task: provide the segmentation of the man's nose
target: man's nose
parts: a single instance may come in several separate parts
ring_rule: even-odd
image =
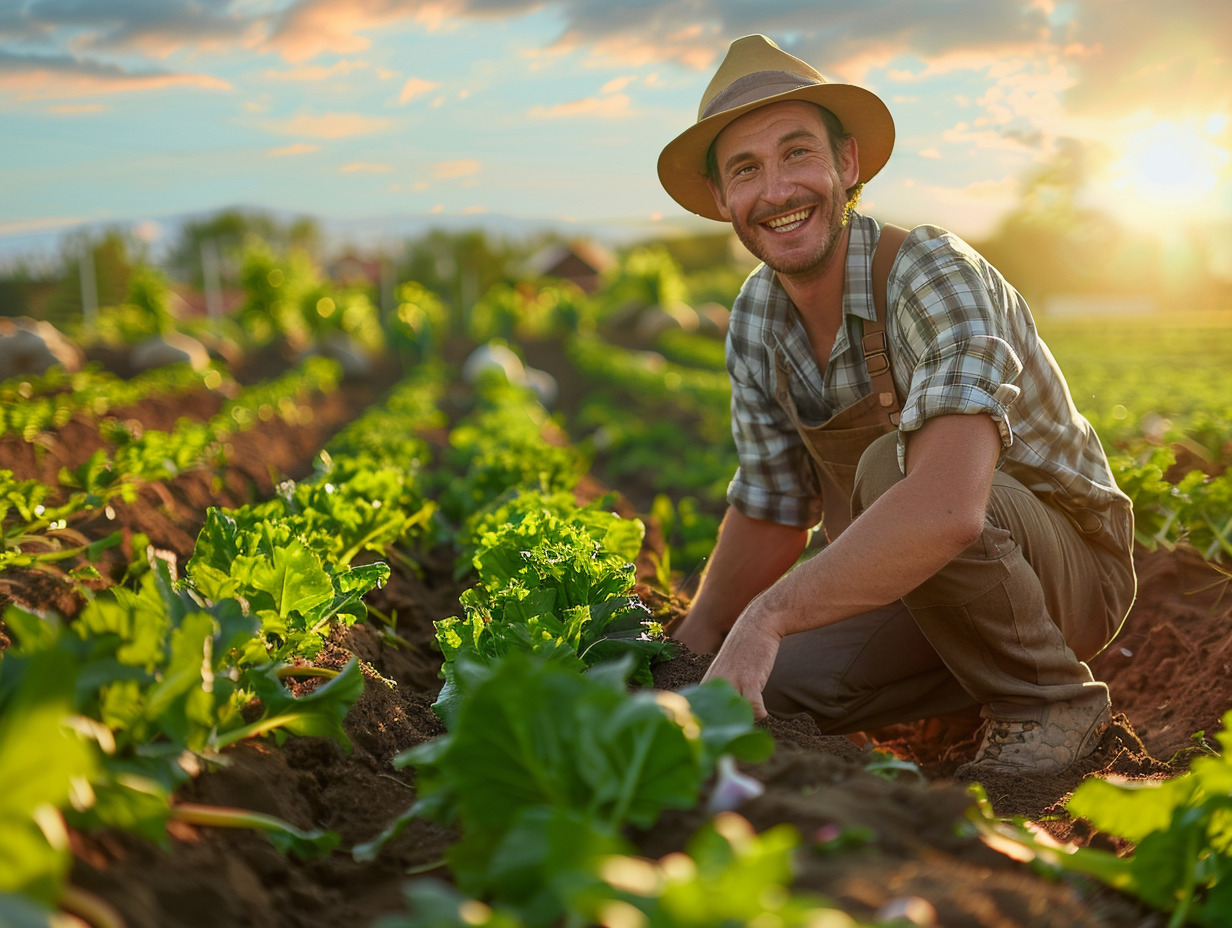
[[[767,171],[764,195],[765,199],[771,202],[780,203],[788,201],[795,194],[796,183],[781,169]]]

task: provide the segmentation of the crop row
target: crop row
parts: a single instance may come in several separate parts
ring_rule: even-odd
[[[784,828],[759,836],[740,818],[722,813],[698,836],[690,854],[657,863],[636,859],[623,833],[652,824],[665,809],[693,806],[717,771],[736,784],[734,760],[765,757],[770,736],[752,727],[749,706],[721,682],[670,695],[626,685],[649,682],[649,663],[671,653],[655,618],[633,593],[633,559],[642,544],[642,524],[572,499],[584,466],[576,449],[543,439],[548,417],[525,393],[498,381],[483,385],[479,409],[453,429],[439,475],[424,471],[430,453],[418,433],[438,421],[439,381],[427,370],[332,440],[311,479],[283,486],[275,499],[231,511],[211,510],[180,578],[160,558],[131,565],[132,582],[95,595],[71,624],[11,607],[3,617],[15,640],[0,662],[0,752],[14,759],[0,774],[0,915],[17,924],[46,925],[53,905],[89,914],[92,900],[64,883],[69,858],[64,829],[120,828],[163,841],[169,819],[258,829],[287,852],[306,857],[335,851],[337,834],[296,829],[270,816],[175,803],[173,796],[199,766],[242,739],[264,735],[325,735],[346,743],[341,721],[362,690],[363,674],[356,661],[335,672],[311,664],[332,629],[366,618],[363,595],[386,578],[389,568],[360,554],[398,556],[418,539],[456,549],[459,571],[478,580],[463,597],[464,613],[436,623],[446,682],[436,705],[449,734],[398,759],[416,768],[419,801],[410,814],[460,824],[462,836],[448,858],[461,892],[421,883],[408,888],[409,910],[391,924],[537,924],[606,921],[640,910],[656,925],[697,924],[697,915],[774,914],[782,924],[804,924],[820,910],[813,901],[787,893],[795,838]],[[381,839],[351,851],[358,856],[380,854]],[[509,759],[494,765],[491,750]]]
[[[786,926],[814,923],[824,912],[834,926],[854,925],[845,915],[788,890],[797,835],[785,827],[759,836],[731,809],[749,793],[734,761],[765,759],[773,745],[768,733],[753,727],[750,707],[725,683],[717,681],[672,693],[649,690],[651,664],[673,653],[657,621],[631,591],[644,526],[606,511],[602,501],[580,506],[573,492],[582,473],[581,459],[570,446],[545,440],[546,414],[522,391],[496,378],[481,385],[481,405],[450,434],[454,481],[440,501],[462,565],[469,564],[477,581],[460,597],[465,613],[435,622],[445,682],[434,706],[448,733],[397,756],[394,766],[415,768],[417,802],[375,839],[352,850],[358,859],[371,859],[414,818],[455,826],[461,835],[445,856],[454,884],[423,880],[407,884],[407,913],[381,919],[380,928],[483,925],[529,926],[638,923],[671,927],[769,919]],[[665,810],[694,807],[717,774],[721,782],[711,792],[713,820],[684,852],[656,863],[637,857],[627,832],[652,826]]]
[[[700,368],[669,359],[659,352],[625,350],[592,337],[578,336],[567,343],[570,361],[584,376],[590,388],[570,427],[576,440],[591,451],[603,476],[613,483],[625,484],[649,474],[653,477],[654,498],[639,502],[657,519],[668,543],[663,566],[664,575],[676,570],[688,575],[697,573],[713,546],[728,482],[737,465],[730,429],[730,388],[719,357],[719,369]],[[684,359],[705,357],[713,339],[677,333],[676,344],[698,346],[693,353],[681,348]]]
[[[212,464],[216,470],[226,466],[226,439],[276,417],[295,422],[305,415],[303,403],[313,394],[327,394],[336,389],[340,374],[338,363],[321,358],[308,358],[300,368],[273,380],[248,387],[224,403],[219,413],[204,423],[181,419],[173,431],[143,430],[138,435],[117,419],[105,419],[101,426],[115,451],[99,450],[78,466],[61,468],[57,487],[35,479],[19,479],[9,470],[0,470],[0,530],[4,542],[0,552],[0,567],[34,567],[83,556],[87,562],[103,548],[119,543],[118,533],[90,542],[73,529],[73,523],[92,511],[107,509],[114,500],[132,501],[141,485],[169,480],[186,471]],[[104,392],[93,407],[114,408],[114,394]]]
[[[0,383],[0,437],[15,435],[32,442],[40,432],[61,428],[76,414],[81,413],[93,418],[100,418],[116,410],[152,397],[168,397],[201,388],[216,390],[234,382],[215,366],[199,371],[186,364],[177,364],[142,372],[127,380],[93,365],[72,374],[57,366],[38,376],[10,379]]]
[[[311,478],[289,485],[272,501],[229,511],[211,509],[181,578],[157,556],[129,565],[130,581],[94,594],[71,623],[11,606],[2,616],[15,641],[0,658],[0,751],[7,760],[0,773],[0,921],[46,925],[50,906],[81,907],[81,894],[64,885],[69,858],[64,824],[80,829],[118,828],[163,842],[169,818],[261,829],[279,846],[304,856],[330,852],[338,837],[327,832],[302,832],[267,816],[173,804],[172,797],[199,766],[233,743],[268,733],[330,736],[346,744],[342,721],[364,686],[358,661],[336,672],[310,665],[332,628],[366,618],[363,596],[390,575],[385,563],[351,564],[358,552],[383,549],[427,529],[433,507],[417,486],[418,466],[428,452],[412,430],[435,419],[436,379],[425,376],[396,390],[386,408],[365,416],[338,435]],[[236,410],[260,422],[259,407]],[[285,390],[261,394],[275,406]],[[327,679],[314,689],[304,681]]]
[[[122,827],[157,840],[169,818],[258,827],[301,855],[328,852],[337,836],[298,833],[285,824],[241,814],[170,805],[170,796],[189,775],[182,758],[213,755],[231,743],[271,731],[333,736],[345,742],[340,720],[363,686],[355,663],[335,675],[309,667],[332,628],[364,617],[363,595],[389,575],[382,563],[350,564],[362,552],[384,553],[432,530],[436,504],[425,499],[423,467],[429,452],[418,432],[440,421],[435,402],[441,383],[427,371],[334,437],[311,480],[284,484],[276,499],[228,512],[211,509],[181,579],[161,560],[131,566],[136,588],[114,587],[91,599],[72,625],[10,607],[3,620],[17,641],[0,662],[0,744],[6,757],[23,757],[26,764],[6,767],[4,790],[10,801],[0,818],[0,843],[8,865],[0,890],[18,895],[4,901],[7,918],[33,904],[80,904],[63,891],[67,854],[54,817],[62,814],[75,828]],[[546,488],[576,484],[579,460],[567,448],[544,453],[538,425],[527,418],[524,431],[538,440],[478,452],[474,445],[489,429],[483,421],[456,431],[454,459],[471,462],[463,480],[442,480],[444,525],[459,528],[478,501],[525,480]],[[284,681],[321,675],[334,679],[309,693],[293,694]],[[623,547],[640,546],[640,525]],[[498,416],[509,438],[507,409]],[[252,718],[254,700],[264,711]]]

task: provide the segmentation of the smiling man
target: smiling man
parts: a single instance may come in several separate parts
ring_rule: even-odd
[[[668,193],[691,212],[728,223],[760,262],[733,305],[727,348],[733,427],[740,465],[728,489],[729,508],[699,590],[674,636],[697,653],[716,653],[707,676],[729,679],[763,716],[809,713],[826,733],[847,733],[977,708],[986,721],[979,751],[959,774],[1059,772],[1096,750],[1111,718],[1109,694],[1085,663],[1113,639],[1135,596],[1132,509],[1114,481],[1098,438],[1072,404],[1068,388],[1019,294],[967,244],[942,228],[925,224],[906,232],[856,212],[861,187],[885,166],[894,144],[893,120],[882,101],[864,88],[835,83],[757,34],[734,42],[703,97],[697,122],[664,148],[658,174]],[[820,524],[828,544],[802,561],[811,532]]]

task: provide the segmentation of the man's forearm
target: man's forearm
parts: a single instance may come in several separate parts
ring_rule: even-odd
[[[807,540],[807,530],[751,518],[730,507],[721,526],[715,546],[688,614],[675,631],[674,636],[696,653],[712,653],[717,650],[727,632],[752,599],[776,582],[793,566],[803,551]]]
[[[908,476],[885,492],[827,548],[764,595],[750,611],[750,619],[784,636],[834,623],[897,600],[928,579],[979,537],[984,525],[987,502],[1000,446],[995,424],[988,416],[948,416],[928,421],[909,447]]]
[[[829,546],[756,599],[742,613],[704,677],[726,679],[749,700],[758,719],[766,714],[762,694],[783,640],[793,634],[827,625],[898,599],[932,575],[977,538],[983,527],[988,495],[1000,445],[995,424],[988,416],[947,416],[927,422],[908,447],[908,476],[888,489]]]

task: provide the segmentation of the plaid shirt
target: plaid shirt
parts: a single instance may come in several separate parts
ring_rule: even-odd
[[[1116,486],[1094,428],[1075,409],[1066,383],[1020,295],[982,257],[952,233],[933,226],[919,226],[908,235],[889,275],[887,329],[893,378],[903,404],[898,447],[900,468],[904,461],[904,436],[937,415],[987,413],[997,422],[1003,447],[1000,465],[1038,492],[1058,491],[1083,508],[1127,507],[1128,499]],[[855,214],[850,227],[842,319],[823,377],[806,333],[776,275],[762,264],[748,277],[732,309],[727,343],[727,364],[732,386],[732,427],[740,464],[728,490],[728,502],[750,517],[801,527],[815,526],[821,519],[821,503],[806,449],[785,410],[775,401],[776,345],[790,369],[791,395],[803,422],[818,425],[872,390],[860,345],[864,320],[876,318],[871,288],[871,263],[880,230],[874,219]]]

